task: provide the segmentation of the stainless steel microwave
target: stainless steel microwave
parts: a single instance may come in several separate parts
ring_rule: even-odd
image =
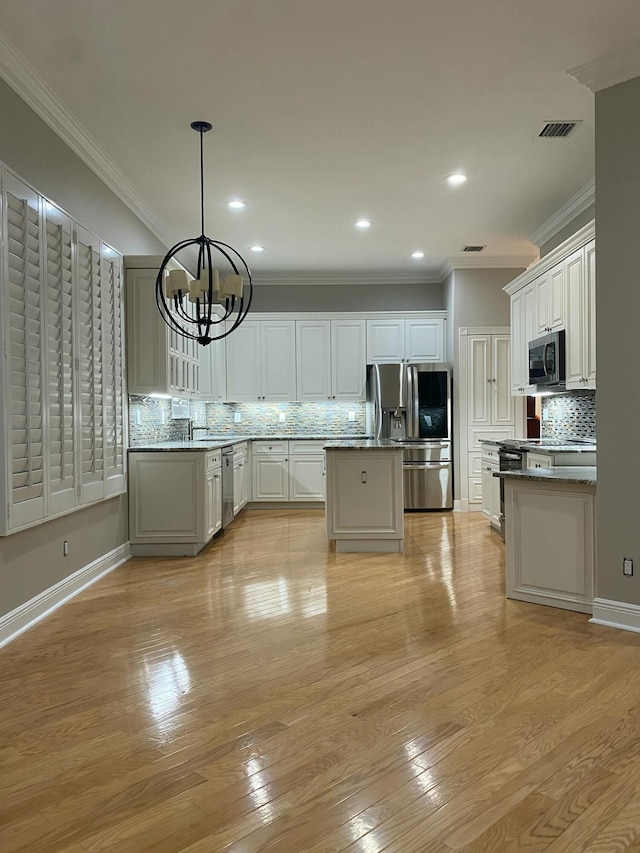
[[[559,330],[529,342],[528,348],[529,364],[528,372],[529,384],[533,385],[550,386],[565,385],[565,330]]]

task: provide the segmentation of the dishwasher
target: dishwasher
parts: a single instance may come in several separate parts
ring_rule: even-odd
[[[222,446],[222,527],[223,529],[229,526],[234,518],[234,453],[232,445]]]

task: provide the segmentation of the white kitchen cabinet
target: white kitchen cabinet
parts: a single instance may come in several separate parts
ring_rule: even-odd
[[[467,371],[468,385],[467,424],[475,426],[512,426],[515,422],[511,396],[510,361],[510,335],[472,334],[467,336],[468,367]]]
[[[529,384],[529,367],[528,344],[537,337],[536,318],[535,283],[532,283],[511,295],[511,335],[512,339],[511,376],[511,392],[513,396],[525,396],[534,392],[535,388]]]
[[[227,337],[227,399],[231,401],[252,400],[291,401],[296,399],[296,365],[295,320],[261,320],[255,319],[245,321]]]
[[[558,265],[547,271],[534,281],[536,314],[536,337],[542,336],[552,331],[565,328],[566,308],[565,269],[563,263]]]
[[[252,460],[253,500],[257,502],[286,502],[323,501],[325,488],[324,479],[324,460],[323,441],[293,440],[261,440],[252,442]]]
[[[129,532],[131,552],[134,556],[177,555],[196,555],[222,526],[221,450],[203,451],[129,451],[130,490],[129,501]]]
[[[595,241],[594,240],[572,253],[565,261],[568,296],[568,326],[566,344],[566,389],[583,389],[596,388],[595,330]]]
[[[568,466],[596,466],[596,452],[586,451],[575,452],[565,451],[560,451],[553,453],[537,453],[527,451],[524,467],[534,469],[538,468],[545,469],[551,469],[557,466],[567,467]]]
[[[327,490],[326,513],[327,538],[336,542],[336,551],[381,551],[385,552],[402,551],[404,534],[402,448],[386,450],[356,450],[330,449],[326,451],[327,463]]]
[[[365,320],[336,320],[296,320],[296,361],[297,381],[296,400],[330,400],[360,401],[365,399],[366,387]]]
[[[324,441],[304,440],[289,440],[289,501],[325,501],[325,466]]]
[[[482,444],[482,469],[482,508],[485,515],[496,530],[500,530],[500,480],[493,475],[499,470],[498,446],[487,444]]]
[[[243,509],[248,500],[248,445],[246,441],[233,446],[233,451],[234,517]]]
[[[428,362],[444,362],[444,318],[388,318],[390,319],[367,319],[367,363],[386,363],[409,362],[413,363]]]
[[[182,337],[165,323],[156,305],[155,291],[157,274],[163,258],[152,256],[126,256],[125,261],[126,274],[127,338],[127,376],[129,393],[142,395],[165,394],[203,399],[224,399],[224,386],[219,377],[224,364],[224,339],[202,347],[195,341]],[[187,310],[193,310],[191,303],[187,303]]]
[[[124,400],[121,257],[3,167],[0,276],[2,312],[0,341],[3,363],[0,380],[0,424],[7,441],[0,452],[0,497],[4,509],[0,514],[0,535],[8,534],[126,491],[124,452]]]

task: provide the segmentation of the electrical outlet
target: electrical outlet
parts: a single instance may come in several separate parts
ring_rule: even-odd
[[[137,426],[141,426],[141,414],[140,409],[137,409],[135,413],[135,421]]]
[[[354,422],[355,420],[355,412],[353,411],[349,411],[348,414],[348,421],[350,422]]]
[[[633,576],[633,559],[628,557],[623,557],[623,574],[626,576]]]
[[[286,421],[286,413],[284,412],[279,412],[279,422],[281,423]]]
[[[242,421],[242,416],[241,412],[234,412],[234,416],[233,417],[234,423],[241,423]]]
[[[66,556],[65,557],[69,555],[69,544],[68,540],[64,540],[63,543],[63,556]]]

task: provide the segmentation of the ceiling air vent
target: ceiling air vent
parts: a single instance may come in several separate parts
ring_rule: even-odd
[[[537,134],[541,138],[565,138],[575,129],[579,122],[577,121],[557,121],[553,122],[546,122]]]
[[[466,252],[481,252],[485,247],[486,246],[480,245],[465,245],[462,249],[461,251]]]

